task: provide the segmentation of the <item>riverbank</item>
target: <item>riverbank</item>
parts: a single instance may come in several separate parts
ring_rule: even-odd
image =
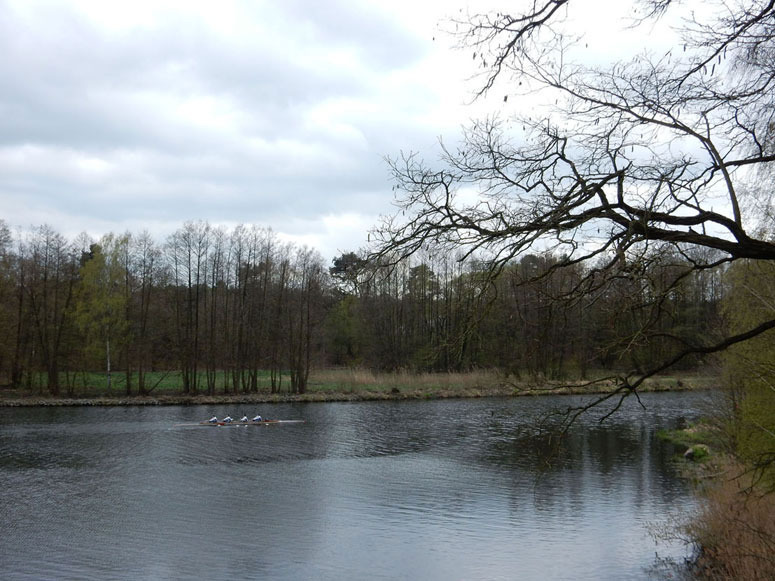
[[[388,374],[380,376],[325,377],[325,381],[312,381],[305,394],[272,393],[265,391],[243,394],[188,395],[168,392],[143,396],[97,393],[85,395],[55,397],[8,389],[0,391],[0,407],[65,406],[132,406],[252,404],[303,402],[389,401],[406,400],[499,397],[521,397],[543,395],[603,395],[617,388],[612,380],[596,382],[560,382],[496,381],[494,377],[477,374],[424,374],[412,376],[408,374]],[[687,376],[662,376],[649,379],[639,388],[638,392],[688,391],[708,389],[716,386],[715,377]]]
[[[714,422],[706,418],[697,422],[679,429],[667,430],[660,430],[656,435],[662,440],[672,443],[680,451],[676,459],[678,470],[684,478],[691,481],[701,491],[706,485],[723,476],[728,472],[728,466],[732,460],[728,451],[729,445],[729,437],[718,422]]]
[[[775,579],[775,558],[771,552],[775,542],[775,496],[771,477],[767,478],[761,467],[743,465],[731,450],[735,438],[724,429],[724,424],[707,418],[681,429],[660,431],[658,437],[675,445],[683,452],[676,459],[679,474],[693,483],[699,503],[698,510],[669,532],[665,537],[681,539],[695,548],[695,554],[686,571],[695,579]]]

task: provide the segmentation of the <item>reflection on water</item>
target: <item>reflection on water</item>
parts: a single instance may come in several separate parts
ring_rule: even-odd
[[[656,545],[648,534],[649,525],[662,522],[691,499],[687,486],[676,478],[670,464],[673,448],[656,440],[655,430],[698,415],[702,394],[655,394],[644,397],[645,411],[632,404],[602,426],[589,415],[572,430],[561,451],[548,462],[535,450],[535,421],[553,406],[569,404],[570,398],[534,398],[443,401],[264,405],[260,410],[216,407],[0,409],[0,508],[5,520],[0,565],[5,579],[173,579],[216,575],[284,579],[645,579],[656,554],[681,559],[686,547]],[[271,417],[304,418],[307,423],[273,426],[173,428],[173,424],[219,415],[257,412]]]

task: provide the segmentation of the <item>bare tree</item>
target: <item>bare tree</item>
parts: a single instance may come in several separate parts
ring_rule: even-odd
[[[742,259],[775,261],[775,243],[757,234],[745,216],[743,194],[755,173],[775,160],[775,1],[723,2],[683,22],[679,44],[659,56],[646,51],[628,60],[602,67],[583,64],[584,41],[567,33],[579,3],[568,0],[534,0],[526,14],[477,14],[457,22],[461,45],[481,61],[483,76],[477,92],[480,97],[502,89],[505,98],[539,98],[546,106],[512,118],[495,117],[471,124],[456,150],[441,145],[441,164],[430,164],[409,153],[390,162],[399,192],[400,212],[377,228],[377,258],[408,256],[427,246],[461,249],[489,260],[493,276],[516,258],[531,252],[550,250],[564,258],[546,272],[582,263],[596,265],[575,288],[577,296],[627,276],[648,285],[647,267],[666,251],[683,258],[683,265],[646,294],[655,314],[673,289],[693,273]],[[698,342],[671,336],[675,348],[670,354],[620,377],[620,394],[633,393],[645,378],[673,365],[691,354],[711,354],[775,328],[775,318],[765,318],[738,332]],[[650,24],[681,6],[669,0],[643,0],[638,6]],[[772,197],[771,181],[750,193],[761,201]],[[646,316],[637,332],[643,336],[659,318]]]
[[[14,275],[13,271],[14,261],[11,251],[11,246],[13,239],[5,220],[0,219],[0,326],[8,330],[0,340],[0,385],[12,383],[13,375],[11,364],[15,338],[14,334],[15,328],[18,324],[15,320],[15,315],[13,305]]]
[[[313,340],[321,318],[321,302],[322,290],[325,285],[323,262],[319,254],[311,249],[303,247],[293,249],[293,260],[291,264],[287,304],[288,363],[290,378],[290,389],[292,393],[306,393],[314,349]]]
[[[152,312],[156,302],[156,291],[161,278],[162,250],[154,241],[147,230],[130,239],[131,261],[132,298],[134,303],[131,308],[134,329],[131,335],[134,339],[130,359],[133,359],[137,374],[138,391],[139,395],[146,395],[152,388],[147,381],[147,374],[153,365],[153,335]],[[129,374],[130,364],[127,363],[127,374]]]
[[[186,223],[169,237],[167,244],[167,251],[177,289],[175,301],[175,320],[177,336],[177,347],[179,352],[181,371],[185,393],[195,395],[198,391],[202,342],[201,333],[206,315],[203,303],[207,293],[207,259],[211,242],[211,227],[207,222],[186,222]]]
[[[31,315],[35,339],[35,346],[39,351],[40,361],[45,372],[47,387],[50,394],[56,396],[60,393],[60,370],[68,347],[66,339],[72,323],[71,303],[78,272],[76,253],[66,239],[48,226],[42,226],[31,233],[24,260],[28,261],[24,290]]]

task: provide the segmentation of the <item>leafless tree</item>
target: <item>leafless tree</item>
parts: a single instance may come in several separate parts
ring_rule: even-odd
[[[153,315],[159,307],[157,297],[158,288],[164,277],[162,266],[162,250],[154,241],[147,230],[136,236],[132,237],[130,243],[130,279],[132,283],[132,308],[134,329],[131,334],[134,339],[130,357],[136,368],[138,391],[139,395],[146,395],[153,387],[146,381],[148,371],[153,367],[154,355],[152,336],[154,335]]]
[[[675,270],[669,281],[651,289],[649,299],[656,313],[667,295],[690,274],[743,259],[775,261],[775,244],[757,231],[745,214],[744,192],[763,204],[772,197],[772,180],[761,180],[751,189],[752,178],[775,162],[775,3],[771,0],[722,0],[683,21],[679,43],[663,54],[644,53],[603,67],[583,64],[585,40],[567,32],[580,3],[569,0],[533,0],[525,13],[470,15],[456,23],[461,46],[482,63],[482,74],[477,91],[479,98],[502,90],[505,99],[539,99],[543,105],[526,114],[475,121],[464,133],[461,145],[453,150],[441,145],[441,163],[427,163],[411,153],[391,161],[401,211],[377,228],[377,257],[410,255],[427,246],[461,249],[489,260],[494,276],[515,258],[530,252],[550,250],[564,257],[554,268],[596,263],[576,289],[581,294],[625,276],[647,283],[649,262],[668,252],[683,258],[684,268]],[[666,369],[690,355],[716,352],[775,328],[775,317],[760,321],[741,332],[689,343],[680,337],[670,337],[676,347],[671,354],[619,378],[619,395],[633,393],[645,378]],[[669,0],[641,0],[635,27],[664,19],[685,4]],[[641,334],[658,318],[645,316]]]
[[[31,314],[35,343],[35,347],[39,350],[41,366],[45,370],[47,387],[50,394],[56,396],[60,393],[60,372],[68,346],[67,337],[72,325],[71,303],[78,272],[78,267],[75,250],[64,237],[57,233],[49,226],[43,226],[31,233],[27,246],[25,261],[28,261],[24,290]]]

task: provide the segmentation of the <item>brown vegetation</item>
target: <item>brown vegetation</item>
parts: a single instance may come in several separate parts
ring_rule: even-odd
[[[685,528],[688,535],[699,548],[699,552],[694,572],[701,579],[725,580],[732,579],[764,580],[775,579],[775,496],[759,494],[751,485],[750,476],[720,479],[706,491],[703,505],[699,515]],[[728,474],[739,474],[742,468],[736,465],[728,467]]]

